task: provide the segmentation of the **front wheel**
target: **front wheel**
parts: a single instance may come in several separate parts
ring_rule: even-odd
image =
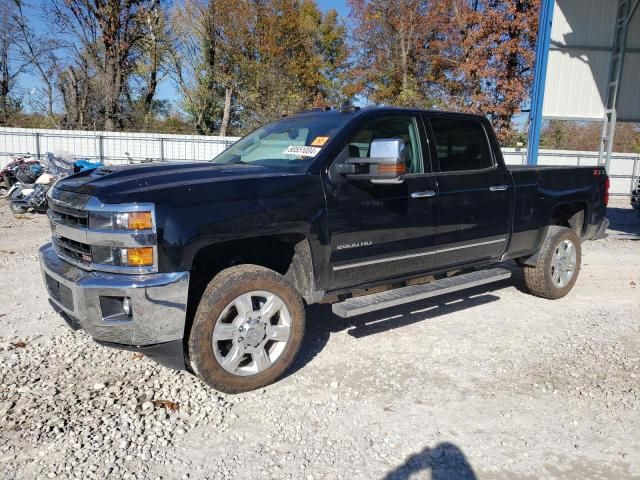
[[[292,363],[301,345],[305,327],[305,317],[304,306],[298,293],[284,277],[273,271],[256,265],[239,265],[221,271],[207,286],[196,312],[188,343],[191,366],[201,379],[218,390],[229,393],[238,393],[256,389],[276,381]]]
[[[547,236],[542,246],[535,266],[524,265],[524,277],[527,288],[534,295],[550,299],[557,299],[565,296],[573,287],[577,279],[581,264],[581,244],[580,240],[573,230],[565,227],[551,226],[548,231]]]

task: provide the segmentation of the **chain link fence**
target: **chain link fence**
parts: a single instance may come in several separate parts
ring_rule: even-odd
[[[0,167],[4,166],[12,156],[30,156],[41,159],[46,152],[60,153],[67,152],[78,158],[101,161],[108,164],[119,164],[144,161],[207,161],[212,159],[239,139],[239,137],[232,137],[138,133],[102,132],[7,128],[0,128]],[[610,172],[612,195],[629,196],[640,174],[640,154],[613,154]],[[539,165],[562,165],[597,166],[598,152],[548,150],[539,150]],[[526,164],[526,150],[521,149],[504,148],[503,153],[507,164],[522,165]]]
[[[614,196],[630,196],[633,189],[640,177],[640,154],[627,154],[613,153],[610,168],[608,175],[611,181],[610,194]],[[598,162],[598,152],[553,150],[539,150],[538,164],[542,166],[546,165],[557,166],[565,165],[570,166],[596,166]],[[525,165],[527,152],[523,149],[503,148],[503,155],[507,164],[516,165]]]
[[[236,141],[239,137],[200,136],[190,135],[167,135],[143,133],[98,132],[51,130],[34,130],[11,128],[0,128],[0,166],[6,164],[11,156],[30,156],[36,158],[42,158],[46,152],[59,153],[63,152],[70,153],[75,157],[101,161],[110,164],[118,164],[143,161],[209,161]]]

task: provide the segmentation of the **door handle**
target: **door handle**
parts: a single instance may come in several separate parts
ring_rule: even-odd
[[[436,196],[436,192],[431,190],[425,190],[423,191],[419,191],[411,193],[411,198],[427,198],[434,197]]]
[[[509,188],[508,187],[507,185],[498,185],[496,186],[491,186],[490,189],[491,192],[504,191],[505,191]]]

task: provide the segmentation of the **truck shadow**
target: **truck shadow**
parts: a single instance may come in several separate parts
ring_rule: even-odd
[[[607,210],[607,217],[610,222],[610,226],[608,230],[609,235],[613,237],[620,236],[624,237],[626,236],[640,238],[640,216],[639,212],[631,208],[617,208],[609,207]]]
[[[302,368],[321,352],[327,343],[331,334],[346,330],[349,335],[357,339],[403,327],[419,322],[432,320],[444,315],[469,309],[500,300],[500,296],[490,293],[513,284],[513,280],[505,280],[499,282],[412,303],[346,319],[334,315],[329,304],[312,305],[307,308],[307,317],[305,337],[299,353],[296,359],[285,376],[293,374]]]
[[[476,474],[459,447],[451,443],[446,442],[438,444],[435,448],[426,447],[421,451],[408,457],[404,463],[386,475],[383,480],[407,480],[419,472],[431,470],[431,480],[476,480]]]

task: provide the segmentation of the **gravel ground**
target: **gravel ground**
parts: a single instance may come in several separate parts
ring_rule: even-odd
[[[573,291],[564,300],[546,301],[523,293],[521,275],[499,284],[346,321],[333,316],[328,305],[313,306],[308,312],[308,331],[300,358],[287,377],[266,389],[236,396],[217,393],[188,374],[165,369],[136,354],[96,346],[86,334],[70,332],[46,302],[35,251],[49,237],[45,216],[11,216],[5,201],[0,202],[0,477],[8,479],[35,478],[173,478],[434,479],[640,478],[640,241],[629,240],[640,232],[640,217],[617,198],[609,212],[617,238],[584,244],[583,270]]]

